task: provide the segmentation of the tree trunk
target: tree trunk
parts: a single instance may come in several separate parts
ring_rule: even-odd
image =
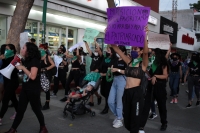
[[[108,6],[110,8],[115,8],[116,7],[115,4],[114,0],[107,0]]]
[[[6,42],[8,44],[14,44],[16,48],[16,49],[19,53],[19,45],[20,33],[24,32],[24,31],[26,24],[29,13],[31,8],[32,8],[34,1],[35,0],[18,0],[17,3],[12,19]]]

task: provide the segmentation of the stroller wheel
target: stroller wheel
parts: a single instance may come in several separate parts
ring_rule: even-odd
[[[68,115],[68,113],[67,112],[63,112],[64,116],[65,119]]]
[[[91,114],[91,117],[93,117],[95,116],[95,112],[91,112],[90,116]]]
[[[75,116],[73,115],[71,117],[73,121],[75,118]]]

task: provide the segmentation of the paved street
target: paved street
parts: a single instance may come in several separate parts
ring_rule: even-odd
[[[51,99],[50,110],[43,111],[47,127],[50,133],[129,133],[124,127],[117,129],[112,128],[112,122],[114,118],[111,112],[106,115],[98,114],[103,108],[104,100],[100,106],[96,105],[92,108],[96,113],[96,117],[92,117],[88,114],[80,116],[76,116],[76,120],[71,120],[71,117],[64,118],[62,113],[65,103],[61,103],[59,100],[63,97],[64,90],[59,90],[58,97]],[[187,96],[185,92],[186,86],[180,85],[180,93],[178,98],[179,102],[178,104],[170,104],[170,97],[167,102],[168,116],[168,120],[169,122],[168,127],[165,133],[200,133],[200,107],[195,107],[196,99],[194,104],[193,104],[192,108],[188,109],[184,108],[187,104]],[[36,117],[32,111],[30,106],[28,106],[27,110],[24,116],[24,118],[18,129],[18,133],[38,133],[39,129],[39,124]],[[145,129],[146,133],[162,133],[159,129],[161,124],[158,116],[155,120],[149,120]],[[0,128],[0,133],[2,133],[9,129],[13,121],[8,119],[14,113],[14,108],[10,108],[3,119],[3,124]],[[42,93],[42,103],[44,104],[45,100],[44,99],[46,94]],[[96,96],[95,99],[96,104]],[[169,93],[169,88],[168,91]]]

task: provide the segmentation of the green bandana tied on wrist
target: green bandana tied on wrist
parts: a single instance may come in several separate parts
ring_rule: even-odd
[[[106,74],[106,80],[107,82],[111,82],[113,79],[113,73],[112,73],[110,68],[108,68],[108,70]]]
[[[134,59],[132,63],[132,67],[134,67],[143,60],[142,59],[141,57],[139,58]]]
[[[6,59],[10,57],[14,56],[14,54],[13,50],[5,50],[4,57],[5,55],[5,59]]]

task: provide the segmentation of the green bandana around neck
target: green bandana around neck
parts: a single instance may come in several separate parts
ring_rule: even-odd
[[[41,57],[45,56],[46,52],[44,49],[40,49],[40,51]]]
[[[5,55],[5,59],[6,59],[10,57],[14,56],[14,54],[13,50],[5,50],[4,57]]]
[[[110,63],[111,59],[110,58],[106,58],[105,61],[106,63]]]
[[[132,67],[134,67],[143,60],[142,59],[141,57],[139,58],[134,59],[132,63]]]
[[[194,66],[196,67],[198,63],[194,61],[193,62]]]
[[[152,68],[152,72],[154,73],[157,68],[157,65],[154,61],[151,67]]]
[[[73,56],[72,61],[75,61],[77,58],[77,56]]]

